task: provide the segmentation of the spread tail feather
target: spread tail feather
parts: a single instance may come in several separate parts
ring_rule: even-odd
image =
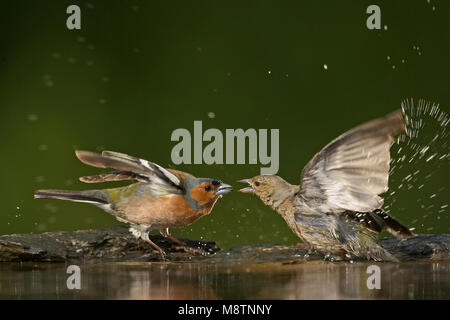
[[[49,199],[53,199],[66,200],[76,202],[81,202],[90,203],[98,206],[102,206],[109,205],[108,199],[106,195],[103,191],[99,190],[71,191],[73,190],[37,190],[34,195],[34,199],[42,199],[40,198]]]
[[[378,220],[382,219],[382,223],[380,223],[383,229],[387,231],[399,239],[404,239],[413,236],[413,234],[410,230],[384,211],[380,209],[377,209],[370,213],[372,217],[376,218]]]
[[[346,216],[356,221],[372,231],[379,232],[386,230],[397,238],[401,240],[410,237],[414,235],[410,230],[384,211],[380,209],[377,209],[371,212],[361,212],[347,211],[345,212]]]
[[[412,231],[407,228],[391,217],[386,221],[386,230],[397,238],[401,240],[404,239],[411,237],[414,235]]]

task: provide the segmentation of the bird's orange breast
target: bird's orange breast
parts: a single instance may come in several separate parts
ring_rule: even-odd
[[[120,213],[120,217],[132,223],[139,224],[150,225],[156,229],[160,229],[176,227],[182,227],[190,224],[211,210],[213,205],[207,209],[195,210],[190,207],[183,196],[184,195],[166,195],[156,199],[144,199],[140,197],[129,197],[125,202],[117,203],[116,208]]]

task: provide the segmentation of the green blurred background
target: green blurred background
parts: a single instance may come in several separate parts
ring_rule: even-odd
[[[132,154],[171,168],[172,130],[187,127],[193,134],[193,120],[203,120],[203,129],[254,128],[280,128],[280,175],[292,183],[298,183],[301,170],[312,156],[337,135],[364,121],[384,115],[399,107],[404,97],[423,98],[440,103],[442,110],[448,112],[450,104],[450,2],[446,1],[196,1],[9,1],[2,1],[0,37],[0,136],[2,140],[0,234],[95,228],[120,224],[111,216],[92,206],[85,204],[33,199],[33,190],[43,188],[74,189],[93,188],[78,181],[77,177],[97,173],[97,169],[83,165],[74,156],[74,149],[98,151],[107,149]],[[253,196],[233,192],[220,200],[210,215],[185,228],[171,231],[176,236],[214,240],[223,248],[256,243],[293,243],[297,241],[282,219]],[[418,232],[433,233],[448,232],[450,224],[447,210],[449,174],[448,163],[422,162],[407,168],[407,172],[435,173],[426,179],[424,187],[398,190],[390,207],[391,213]],[[198,176],[217,178],[239,187],[235,181],[259,174],[259,165],[181,165],[176,167]],[[66,28],[66,7],[75,3],[81,7],[81,30],[72,31]],[[368,30],[366,9],[371,3],[381,6],[382,30]],[[429,200],[424,205],[417,201],[420,196]],[[399,176],[391,182],[398,183],[403,176]],[[449,152],[444,142],[442,152]]]

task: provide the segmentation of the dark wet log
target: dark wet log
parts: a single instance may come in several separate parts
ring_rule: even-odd
[[[380,244],[385,248],[396,256],[400,261],[409,260],[418,260],[422,259],[441,260],[450,260],[450,234],[431,235],[419,234],[407,239],[399,240],[394,237],[387,237],[380,240]]]
[[[212,257],[207,259],[208,262],[222,263],[227,262],[241,262],[244,264],[251,260],[252,263],[275,262],[281,262],[287,264],[303,262],[305,260],[312,261],[323,260],[325,256],[315,253],[307,256],[307,251],[304,247],[297,245],[288,246],[271,244],[258,244],[233,248],[227,252],[221,252]],[[430,260],[436,261],[441,260],[446,261],[450,261],[450,234],[432,235],[421,234],[404,240],[400,240],[391,236],[379,240],[381,245],[396,256],[401,261],[407,261]]]
[[[84,230],[69,232],[52,232],[40,234],[16,234],[0,236],[0,261],[6,262],[17,261],[82,262],[135,261],[161,261],[161,256],[156,252],[144,241],[135,239],[125,227],[115,227],[97,230]],[[307,252],[303,247],[295,245],[291,246],[271,245],[253,245],[234,248],[227,252],[222,252],[216,255],[212,255],[219,251],[214,242],[180,239],[187,245],[184,249],[170,240],[154,234],[151,239],[167,252],[167,260],[178,261],[189,261],[207,258],[206,262],[217,263],[240,260],[254,263],[272,261],[285,261],[303,259]],[[434,260],[450,260],[450,233],[440,235],[418,235],[408,239],[400,241],[393,237],[381,238],[380,243],[402,261],[427,259]],[[311,255],[308,260],[324,259],[319,255]]]
[[[121,261],[162,261],[161,255],[157,252],[146,242],[133,236],[126,227],[113,227],[96,230],[83,230],[68,232],[51,232],[39,234],[16,234],[0,236],[0,261],[36,261],[59,262],[98,262]],[[149,237],[166,252],[168,260],[179,261],[186,261],[196,256],[202,256],[215,253],[219,250],[214,242],[180,239],[187,247],[181,247],[170,240],[159,235],[153,235]]]

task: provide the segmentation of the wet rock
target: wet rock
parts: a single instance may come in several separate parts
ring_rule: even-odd
[[[162,261],[161,257],[148,243],[134,238],[125,226],[94,230],[83,230],[68,232],[51,232],[40,234],[16,234],[0,236],[0,261],[7,262],[41,261],[48,262],[98,262],[121,261]],[[174,261],[204,261],[209,263],[244,262],[252,261],[252,263],[269,262],[297,263],[315,260],[322,260],[323,256],[316,254],[309,255],[304,247],[296,245],[289,246],[270,244],[261,244],[234,248],[228,251],[215,254],[220,250],[214,242],[183,239],[181,239],[187,246],[181,247],[170,240],[158,235],[152,235],[151,239],[167,253],[167,260]],[[382,238],[380,244],[402,261],[427,259],[432,260],[450,260],[450,234],[432,235],[421,234],[401,241],[393,237]]]
[[[280,262],[284,264],[292,264],[303,263],[308,261],[329,260],[322,255],[315,252],[310,254],[303,246],[295,245],[288,246],[284,245],[266,244],[258,244],[233,248],[227,252],[221,252],[207,259],[208,262],[219,263],[245,263],[249,261],[253,263],[276,262]],[[379,240],[380,244],[386,249],[397,257],[400,261],[425,260],[439,260],[450,261],[450,234],[432,235],[420,234],[407,239],[401,240],[391,236]]]
[[[87,262],[132,261],[162,261],[161,255],[157,252],[145,241],[136,239],[125,227],[113,227],[96,230],[83,230],[68,232],[51,232],[39,234],[16,234],[0,236],[0,262],[27,261],[72,262],[72,261]],[[153,235],[149,237],[167,253],[167,259],[177,261],[189,260],[194,256],[202,256],[215,253],[219,250],[214,242],[180,239],[186,244],[184,248],[159,235]]]
[[[403,240],[399,240],[394,237],[387,237],[380,240],[380,244],[385,248],[396,256],[400,261],[411,260],[419,260],[423,259],[438,260],[450,260],[450,234],[442,234],[434,235],[420,234]]]
[[[212,263],[221,263],[219,264],[227,263],[234,264],[238,263],[246,264],[250,261],[252,263],[279,262],[290,264],[293,263],[303,262],[307,260],[319,260],[323,259],[321,255],[315,254],[308,255],[308,251],[303,247],[296,245],[286,246],[288,245],[266,244],[258,244],[254,245],[250,245],[233,248],[226,252],[221,252],[207,259],[207,262]]]

